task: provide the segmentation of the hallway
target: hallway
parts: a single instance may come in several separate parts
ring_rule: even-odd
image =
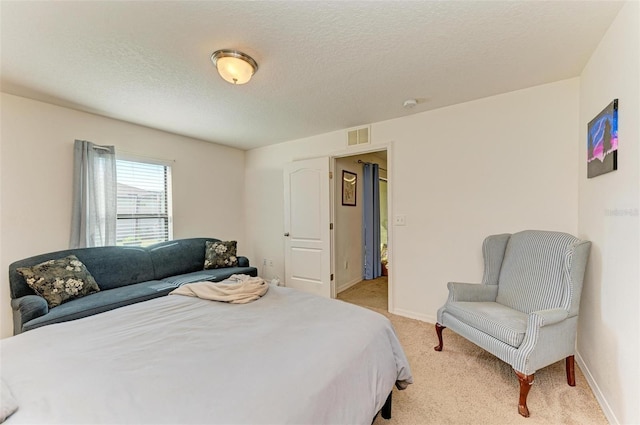
[[[363,280],[350,288],[338,294],[337,299],[365,307],[385,310],[388,311],[388,276],[382,276],[378,278],[370,280]]]

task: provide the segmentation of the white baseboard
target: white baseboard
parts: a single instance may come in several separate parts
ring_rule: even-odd
[[[362,281],[362,278],[358,277],[346,283],[344,283],[338,286],[336,290],[338,294],[339,293],[342,292]]]
[[[591,372],[578,351],[576,350],[575,358],[589,385],[593,392],[609,423],[616,425],[619,425],[620,423],[614,413],[601,390],[598,385]]]
[[[412,311],[401,309],[396,309],[391,310],[390,313],[409,318],[429,323],[434,324],[436,323],[437,319],[435,316],[433,316],[421,313],[417,313]]]

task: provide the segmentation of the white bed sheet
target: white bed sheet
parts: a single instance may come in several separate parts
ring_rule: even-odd
[[[409,365],[391,324],[384,316],[356,306],[307,294],[287,288],[271,287],[264,297],[249,304],[235,305],[174,295],[143,302],[74,321],[46,326],[0,341],[1,373],[20,407],[6,423],[123,424],[371,424],[374,415],[383,405],[394,384],[405,386],[412,381]]]

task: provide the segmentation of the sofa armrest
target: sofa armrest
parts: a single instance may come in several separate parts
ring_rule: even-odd
[[[469,283],[449,282],[447,286],[449,290],[449,301],[476,302],[490,302],[495,301],[497,296],[498,286],[496,285],[473,284]]]
[[[529,317],[530,315],[528,326],[535,326],[542,327],[558,323],[568,318],[569,313],[566,309],[560,308],[552,308],[554,309],[541,310],[530,313]]]
[[[239,267],[249,267],[250,265],[249,259],[247,257],[241,256],[237,256],[238,264]]]
[[[22,333],[22,325],[30,321],[31,320],[44,315],[49,312],[47,301],[42,297],[35,295],[26,295],[26,296],[11,300],[11,305],[14,312],[14,334]]]

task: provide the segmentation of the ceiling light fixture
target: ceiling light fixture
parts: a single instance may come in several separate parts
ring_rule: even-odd
[[[248,82],[258,69],[258,65],[254,59],[247,55],[239,51],[226,49],[213,52],[211,56],[211,60],[216,67],[221,77],[230,83],[235,84],[244,84]]]

